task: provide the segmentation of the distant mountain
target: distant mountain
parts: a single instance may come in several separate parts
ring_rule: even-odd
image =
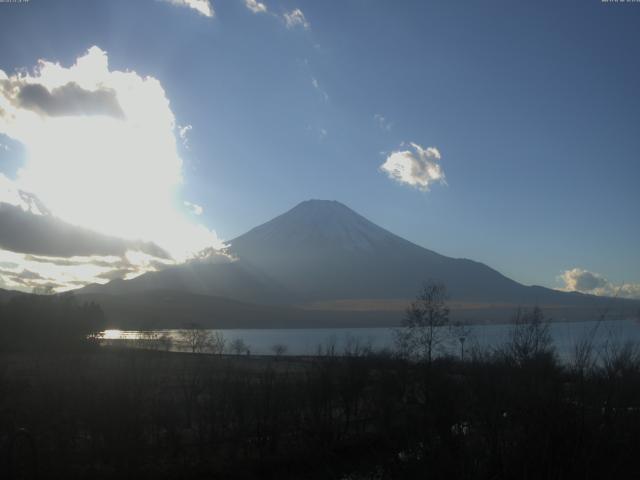
[[[552,309],[562,317],[570,317],[605,307],[610,300],[577,293],[567,293],[536,286],[524,286],[506,277],[488,266],[471,260],[450,258],[414,244],[376,225],[337,201],[309,200],[231,241],[229,251],[238,260],[223,264],[198,261],[141,276],[130,281],[118,280],[105,285],[85,287],[79,293],[139,294],[160,290],[221,297],[254,304],[294,306],[326,311],[398,311],[407,300],[413,298],[424,281],[433,280],[445,283],[455,309],[473,318],[476,314],[504,317],[500,312],[511,312],[515,306],[538,304]],[[638,303],[617,299],[616,307],[637,308]]]
[[[144,292],[129,292],[116,295],[103,293],[86,293],[79,296],[86,301],[95,301],[103,307],[108,321],[108,328],[133,329],[155,329],[180,328],[195,323],[208,328],[291,328],[324,327],[328,328],[343,327],[382,326],[389,325],[389,317],[382,312],[365,312],[305,310],[286,306],[258,305],[215,296],[195,294],[182,291],[157,289]]]
[[[159,290],[176,291],[221,297],[262,304],[288,304],[293,297],[288,293],[266,274],[252,267],[247,262],[237,261],[226,263],[212,263],[205,261],[194,261],[178,266],[173,266],[157,272],[151,272],[130,280],[115,280],[103,285],[93,284],[76,291],[81,294],[95,294],[100,293],[113,294],[138,293]]]
[[[25,293],[17,291],[11,290],[0,289],[0,302],[5,302],[10,299],[16,296],[23,295],[25,295]]]

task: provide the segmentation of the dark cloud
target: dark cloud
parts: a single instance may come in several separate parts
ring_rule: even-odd
[[[0,203],[0,248],[19,253],[55,257],[91,256],[96,255],[123,255],[128,250],[134,250],[143,252],[155,257],[166,259],[170,258],[169,254],[160,247],[151,242],[129,241],[97,233],[87,229],[71,225],[55,217],[48,215],[37,215],[23,210],[19,207],[4,203]]]
[[[46,279],[36,272],[31,271],[24,269],[18,274],[20,278],[27,280],[46,280]]]
[[[40,274],[24,269],[20,272],[10,270],[0,269],[0,275],[11,277],[16,276],[26,279],[37,280],[42,280],[44,279]]]
[[[124,117],[124,113],[119,104],[114,89],[101,89],[93,91],[84,89],[74,82],[70,82],[50,91],[41,84],[22,84],[19,88],[16,98],[19,106],[49,116],[103,115],[118,118]]]
[[[50,264],[58,266],[73,266],[88,263],[84,261],[72,260],[64,258],[51,257],[42,257],[34,255],[25,255],[24,259],[27,261]]]
[[[35,272],[28,270],[24,269],[20,272],[18,272],[0,269],[0,278],[1,276],[3,281],[5,284],[7,279],[15,284],[19,284],[27,287],[31,287],[42,284],[42,281],[50,280]]]
[[[104,260],[102,257],[85,257],[73,258],[51,257],[32,255],[25,255],[24,259],[31,262],[44,263],[59,266],[67,267],[81,265],[92,265],[100,267],[113,268],[127,268],[131,267],[131,263],[123,256],[119,260],[113,261]],[[163,262],[157,262],[161,264]]]
[[[122,279],[128,274],[135,271],[134,269],[119,269],[117,270],[113,270],[99,274],[97,277],[102,279],[109,280],[109,281]]]

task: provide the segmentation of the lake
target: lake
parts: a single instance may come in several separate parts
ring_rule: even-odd
[[[394,342],[394,328],[311,328],[309,329],[238,329],[208,330],[212,333],[220,332],[224,337],[228,345],[235,340],[240,339],[247,345],[250,354],[259,355],[273,355],[273,345],[285,345],[287,355],[315,355],[320,347],[324,350],[332,347],[337,354],[341,354],[350,346],[370,346],[373,350],[392,349]],[[563,322],[550,323],[550,330],[557,353],[562,360],[569,360],[577,343],[593,334],[596,348],[601,348],[607,345],[621,345],[627,342],[640,343],[640,324],[635,320],[611,320],[607,321]],[[508,324],[469,326],[464,346],[466,352],[473,348],[490,349],[500,346],[508,339],[514,325]],[[144,339],[148,332],[115,330],[106,330],[103,334],[104,343],[113,345],[124,344],[133,344],[144,345]],[[180,330],[158,330],[153,333],[159,335],[165,334],[172,339],[172,350],[180,351],[186,349]],[[461,345],[456,334],[445,346],[443,350],[459,356]]]

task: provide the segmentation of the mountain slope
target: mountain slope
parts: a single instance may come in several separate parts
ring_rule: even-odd
[[[452,298],[465,301],[529,303],[567,297],[562,293],[546,289],[525,287],[483,264],[469,260],[449,258],[414,244],[376,225],[339,202],[332,201],[310,200],[300,204],[291,210],[231,241],[231,250],[241,261],[255,269],[266,272],[281,285],[296,293],[306,301],[354,298],[412,298],[425,280],[438,280],[446,285]]]
[[[7,301],[16,296],[23,295],[26,293],[17,291],[11,290],[0,289],[0,302],[4,302]]]
[[[223,297],[256,303],[267,304],[282,304],[291,303],[292,295],[287,293],[285,289],[277,285],[276,281],[257,269],[253,268],[245,262],[236,261],[228,263],[210,263],[206,261],[194,261],[181,265],[170,267],[158,272],[151,272],[130,280],[114,280],[105,285],[93,284],[78,290],[78,293],[85,294],[107,293],[116,295],[121,294],[139,293],[158,290],[168,290]]]

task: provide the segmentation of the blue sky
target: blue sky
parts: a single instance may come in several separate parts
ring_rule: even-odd
[[[263,1],[268,12],[253,13],[242,0],[212,0],[213,17],[204,16],[192,8],[155,0],[93,2],[32,0],[25,4],[0,4],[0,69],[10,75],[17,69],[31,69],[40,58],[69,67],[93,45],[107,52],[110,70],[131,71],[160,81],[178,125],[190,125],[186,145],[179,141],[183,180],[178,197],[204,207],[198,220],[225,241],[309,198],[337,199],[378,224],[418,244],[447,255],[477,259],[522,283],[560,287],[559,274],[574,269],[593,272],[615,285],[640,283],[639,159],[640,143],[640,4],[604,4],[599,1],[535,2]],[[391,179],[380,167],[393,152],[413,151],[409,142],[438,149],[446,183],[434,181],[428,191]],[[27,156],[19,141],[0,134],[0,172],[12,179]],[[288,25],[284,16],[299,8],[308,24]]]

